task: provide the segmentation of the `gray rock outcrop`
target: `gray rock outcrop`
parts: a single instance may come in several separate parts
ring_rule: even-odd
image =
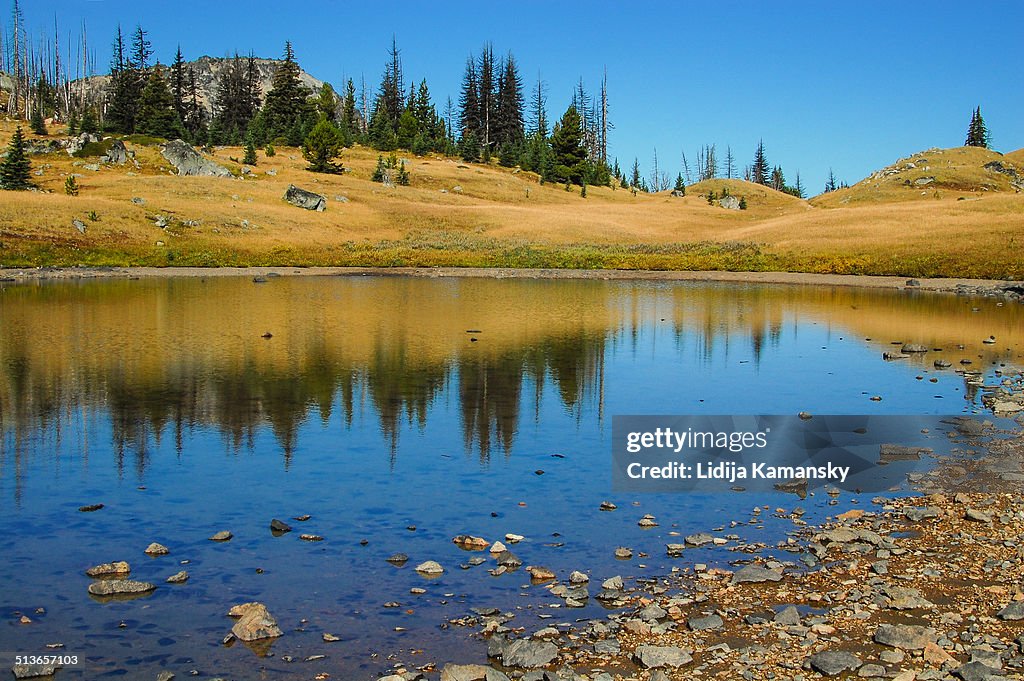
[[[176,168],[178,176],[199,176],[230,177],[231,173],[224,167],[204,157],[191,146],[179,138],[165,143],[161,149],[162,156]]]
[[[319,212],[326,210],[326,197],[297,187],[294,185],[289,185],[284,197],[287,202],[298,207]]]

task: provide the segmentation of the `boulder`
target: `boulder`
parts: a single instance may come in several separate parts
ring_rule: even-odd
[[[241,641],[249,642],[269,638],[275,638],[283,635],[282,630],[278,627],[277,623],[264,604],[257,602],[252,602],[233,607],[228,614],[239,619],[232,628],[232,634]]]
[[[129,563],[125,561],[115,561],[115,562],[100,564],[86,570],[86,574],[90,577],[106,577],[116,575],[127,575],[131,571]]]
[[[122,140],[114,140],[106,153],[100,160],[104,162],[121,165],[127,163],[129,156],[128,150]]]
[[[86,133],[82,133],[78,137],[74,138],[68,142],[67,150],[68,154],[73,156],[81,151],[87,144],[94,143],[98,143],[102,140],[100,136],[96,134]]]
[[[147,593],[154,590],[156,586],[150,583],[131,580],[119,579],[112,580],[103,580],[94,582],[88,586],[89,593],[96,596],[106,596],[139,594]]]
[[[641,645],[637,647],[634,657],[637,662],[645,668],[678,667],[684,666],[692,661],[692,656],[690,652],[681,648],[670,646]]]
[[[925,626],[915,625],[884,624],[879,626],[874,635],[875,642],[888,646],[904,650],[923,650],[929,642],[934,643],[938,637],[936,630]]]
[[[199,176],[230,177],[231,173],[224,167],[204,157],[191,146],[182,140],[176,139],[162,145],[161,152],[164,158],[176,168],[178,176]]]
[[[505,648],[502,654],[502,661],[505,667],[535,668],[548,664],[558,656],[558,647],[552,643],[520,639],[512,642]]]
[[[324,196],[299,188],[294,185],[289,185],[284,197],[287,202],[295,206],[309,210],[320,212],[325,211],[327,199]]]
[[[841,651],[831,651],[827,650],[812,655],[808,658],[808,662],[811,668],[825,676],[835,676],[840,674],[845,671],[854,671],[861,667],[862,663],[858,658],[849,652]]]
[[[722,197],[718,202],[721,207],[731,210],[740,210],[740,201],[737,197],[730,195]]]

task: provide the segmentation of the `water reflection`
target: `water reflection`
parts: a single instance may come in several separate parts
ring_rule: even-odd
[[[978,367],[1019,358],[1023,309],[952,297],[834,288],[571,281],[429,280],[382,277],[277,278],[264,285],[233,278],[6,285],[0,290],[0,460],[3,472],[18,475],[27,458],[74,437],[86,460],[106,424],[119,470],[144,471],[154,444],[173,437],[179,457],[186,434],[199,428],[219,431],[228,452],[250,451],[260,429],[268,425],[288,466],[298,447],[302,424],[317,419],[325,424],[340,410],[345,429],[372,411],[393,463],[404,424],[424,428],[438,400],[457,401],[465,450],[485,461],[496,452],[508,456],[524,419],[537,421],[544,390],[554,389],[567,413],[603,418],[606,396],[606,361],[610,352],[648,352],[656,344],[671,341],[682,365],[687,347],[694,349],[698,364],[739,356],[759,367],[766,349],[778,347],[787,328],[821,327],[829,340],[849,335],[882,351],[893,342],[919,342],[942,350],[953,362],[969,357]],[[928,366],[931,357],[902,360]],[[992,334],[1000,340],[994,346],[980,342]]]

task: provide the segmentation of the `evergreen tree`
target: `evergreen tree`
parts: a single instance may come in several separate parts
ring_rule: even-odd
[[[640,188],[642,184],[642,179],[638,159],[635,157],[629,182],[630,187],[634,189]]]
[[[206,111],[198,99],[198,89],[194,67],[189,67],[187,73],[184,99],[185,117],[182,121],[189,134],[190,140],[193,144],[207,143]]]
[[[186,97],[188,84],[184,58],[179,44],[177,49],[174,61],[171,68],[170,86],[173,99],[173,106],[183,126],[187,120],[188,114],[186,103]]]
[[[31,121],[31,125],[33,133],[40,136],[45,136],[49,133],[46,128],[41,100],[37,97],[34,105],[32,109]]]
[[[316,108],[319,116],[327,119],[330,123],[334,124],[336,120],[337,98],[332,87],[328,83],[324,83],[321,88],[316,101]]]
[[[837,182],[832,168],[830,168],[828,178],[824,190],[825,193],[833,192],[838,189]]]
[[[133,58],[129,56],[122,31],[119,24],[114,44],[110,68],[111,79],[107,94],[108,100],[106,120],[113,130],[129,134],[135,131],[138,102],[143,87],[142,74],[136,67]],[[144,34],[139,49],[139,56],[143,59],[148,59]]]
[[[396,138],[398,147],[404,149],[412,149],[413,143],[418,133],[420,124],[413,112],[411,108],[406,108],[403,112],[400,118]]]
[[[494,54],[492,45],[488,43],[484,47],[481,53],[478,71],[479,75],[477,100],[479,108],[478,119],[480,123],[479,134],[485,159],[489,159],[495,139],[494,132],[497,120],[496,111],[496,87]]]
[[[974,111],[969,125],[964,146],[971,146],[988,148],[990,143],[990,137],[982,117],[979,106]]]
[[[371,177],[371,181],[384,183],[387,178],[387,168],[384,159],[382,155],[378,155],[378,159],[373,173]]]
[[[782,191],[786,188],[784,174],[779,166],[774,166],[771,176],[770,186],[777,191]]]
[[[16,129],[9,144],[6,157],[0,165],[0,189],[11,190],[26,190],[32,188],[31,177],[31,164],[26,153],[25,141],[20,124]]]
[[[322,173],[339,173],[343,170],[342,165],[333,161],[340,155],[343,142],[342,135],[332,123],[323,116],[318,121],[304,141],[302,147],[303,156],[310,164],[307,170]]]
[[[405,108],[404,95],[404,78],[399,49],[398,51],[396,39],[393,35],[392,45],[389,51],[389,59],[386,65],[380,88],[378,103],[378,108],[382,108],[382,114],[386,122],[390,125],[391,131],[397,134],[400,118]]]
[[[254,57],[250,56],[246,62],[237,54],[225,65],[219,74],[214,104],[216,122],[214,143],[239,144],[246,134],[259,106],[258,78],[254,80],[250,72],[250,68],[255,71]]]
[[[552,134],[551,142],[554,158],[554,175],[558,180],[578,184],[582,184],[587,162],[587,152],[583,145],[583,134],[581,118],[574,105],[570,105],[560,121],[556,124]]]
[[[173,97],[162,74],[162,69],[158,64],[151,72],[141,95],[136,128],[138,132],[151,136],[171,139],[182,137],[184,133],[181,123],[174,109]]]
[[[294,138],[294,132],[297,128],[301,130],[303,119],[307,113],[307,91],[300,81],[300,69],[295,59],[294,53],[290,42],[286,42],[284,60],[275,71],[272,81],[271,89],[267,94],[263,109],[267,135],[271,140],[281,136]]]
[[[499,148],[514,148],[521,143],[524,138],[524,124],[522,82],[518,72],[518,67],[514,58],[511,53],[505,59],[503,71],[498,91],[495,133],[495,141]]]
[[[362,138],[362,132],[356,104],[355,88],[353,80],[349,79],[346,86],[345,94],[342,100],[342,105],[340,127],[342,133],[348,145]]]
[[[463,134],[460,145],[460,153],[463,160],[469,162],[478,162],[481,157],[481,146],[474,130]]]
[[[371,118],[368,134],[369,140],[371,145],[378,150],[389,151],[396,149],[398,144],[398,140],[396,132],[392,126],[385,108],[380,97],[377,102]]]
[[[87,105],[83,113],[80,125],[80,131],[83,133],[87,133],[94,134],[98,132],[98,124],[97,124],[95,112],[92,106]]]
[[[464,140],[470,134],[479,139],[481,127],[479,117],[480,108],[479,103],[479,86],[476,63],[472,55],[467,59],[459,102],[461,111],[460,121],[461,125],[461,135]]]
[[[402,161],[398,170],[396,178],[396,184],[403,186],[408,186],[410,183],[410,178],[409,174],[406,169],[405,163],[406,162]]]
[[[801,177],[798,171],[796,175],[795,191],[795,195],[799,198],[805,198],[805,189],[802,183]]]
[[[246,144],[243,158],[242,160],[243,164],[250,165],[257,165],[257,159],[254,142],[251,136],[248,136]]]
[[[751,169],[751,181],[758,184],[765,185],[769,184],[770,178],[770,171],[768,162],[766,158],[763,141],[760,141],[756,151],[753,165]]]
[[[681,173],[680,172],[677,176],[675,183],[674,191],[681,192],[684,196],[686,191],[686,186]]]

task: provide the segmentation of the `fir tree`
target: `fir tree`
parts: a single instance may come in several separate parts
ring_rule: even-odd
[[[766,158],[763,141],[760,141],[756,151],[753,165],[751,169],[751,181],[758,184],[765,185],[769,184],[770,178],[770,171],[768,162]]]
[[[307,170],[322,173],[340,173],[343,169],[341,165],[333,161],[340,155],[343,141],[340,133],[334,125],[324,117],[321,117],[303,142],[302,149],[303,156],[310,164]]]
[[[316,100],[316,108],[319,116],[324,118],[334,125],[336,121],[337,98],[332,87],[328,83],[324,83],[321,87],[320,91]]]
[[[461,135],[464,140],[470,134],[479,139],[481,127],[479,116],[479,85],[475,60],[472,55],[467,60],[463,80],[459,104],[461,109],[460,121],[461,125]]]
[[[990,143],[989,135],[980,111],[980,106],[973,111],[964,146],[971,146],[988,148]]]
[[[479,139],[473,130],[463,134],[460,145],[460,154],[463,160],[469,162],[476,162],[480,161],[481,155],[481,148]]]
[[[837,182],[832,168],[830,168],[828,178],[824,190],[825,193],[833,192],[838,189]]]
[[[770,183],[770,186],[777,191],[784,191],[786,187],[783,173],[780,167],[776,166],[772,171]]]
[[[74,174],[70,174],[66,179],[64,185],[65,193],[69,196],[78,196],[80,189]]]
[[[185,124],[188,118],[188,112],[186,104],[186,96],[188,88],[187,75],[183,55],[179,44],[177,49],[174,61],[171,68],[170,86],[173,100],[173,107],[183,125]]]
[[[387,178],[387,168],[384,159],[382,155],[378,155],[376,166],[371,178],[372,181],[377,182],[384,183]]]
[[[384,151],[391,151],[397,148],[398,142],[397,135],[388,117],[386,108],[383,104],[381,98],[378,98],[377,104],[374,109],[371,119],[369,127],[368,135],[370,143],[374,148]]]
[[[411,108],[406,108],[401,115],[397,131],[397,147],[411,150],[419,129],[420,124],[413,112]]]
[[[16,129],[8,146],[6,158],[0,165],[0,189],[11,190],[26,190],[32,188],[31,178],[31,164],[26,153],[25,141],[20,124]]]
[[[581,184],[586,170],[587,152],[583,145],[583,134],[581,118],[574,105],[570,105],[561,119],[556,125],[552,133],[551,142],[554,158],[554,175],[560,181],[570,182],[576,184]]]
[[[38,96],[32,109],[31,122],[32,131],[35,135],[42,136],[46,136],[48,133],[43,115],[43,111],[42,102]]]
[[[390,125],[391,131],[397,134],[400,118],[405,108],[404,97],[404,79],[400,55],[394,35],[389,53],[389,59],[386,65],[379,92],[378,106],[386,122]]]
[[[257,165],[257,159],[255,147],[252,137],[248,136],[246,144],[243,158],[242,160],[243,164],[250,165]]]
[[[410,178],[409,174],[406,169],[405,163],[406,162],[402,161],[398,170],[396,178],[396,184],[403,186],[408,186],[410,183]]]
[[[353,80],[349,79],[346,86],[345,94],[342,100],[342,105],[340,127],[347,144],[349,144],[361,138],[361,132],[360,120],[357,110],[356,103],[355,88]]]
[[[283,62],[276,69],[272,81],[271,89],[267,94],[263,109],[267,134],[271,140],[281,136],[287,137],[293,134],[297,126],[300,130],[302,121],[307,111],[306,101],[307,91],[300,81],[300,71],[290,42],[286,42]]]
[[[681,173],[678,173],[676,179],[674,189],[675,192],[679,192],[685,195],[686,190],[686,186]]]
[[[236,53],[221,71],[218,78],[214,106],[216,124],[215,128],[216,136],[215,143],[237,144],[244,138],[256,114],[259,104],[258,79],[254,81],[250,74],[250,67],[255,70],[254,58],[250,56],[247,63]]]
[[[95,112],[92,106],[86,105],[79,128],[82,133],[96,134],[98,130],[98,125],[96,119]]]
[[[162,69],[158,64],[151,72],[140,98],[138,118],[136,127],[137,131],[147,135],[169,139],[180,137],[185,134],[178,116],[173,107],[173,97],[162,74]]]
[[[505,59],[502,76],[499,84],[496,111],[495,142],[499,148],[506,147],[514,147],[522,142],[524,135],[524,125],[522,83],[514,57],[510,53]]]
[[[118,25],[110,67],[111,79],[107,94],[108,100],[106,120],[113,130],[129,134],[135,131],[138,102],[143,86],[141,72],[136,69],[133,61],[128,53],[121,27]],[[140,56],[147,58],[144,39],[140,49]]]

